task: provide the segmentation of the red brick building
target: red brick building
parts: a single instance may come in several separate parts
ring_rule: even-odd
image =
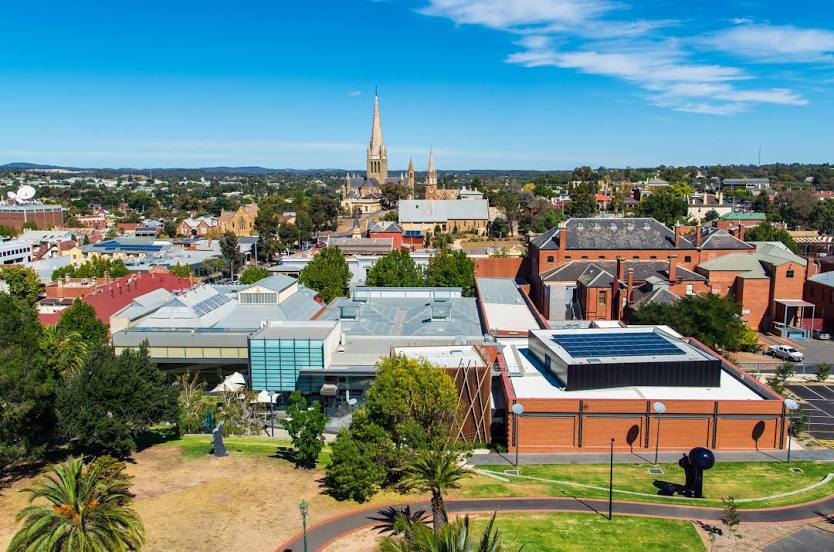
[[[49,229],[63,225],[63,208],[58,205],[28,204],[17,204],[15,205],[0,205],[0,225],[8,226],[16,230],[20,231],[25,223],[35,223],[39,229]]]
[[[380,221],[369,225],[367,234],[369,238],[391,238],[394,249],[399,249],[404,247],[412,249],[422,248],[424,244],[424,236],[422,232],[416,231],[403,231],[401,227],[396,222],[390,221]]]

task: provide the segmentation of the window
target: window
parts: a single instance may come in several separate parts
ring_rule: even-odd
[[[686,294],[688,295],[692,295],[694,292],[694,285],[692,284],[687,284],[686,287]]]
[[[684,262],[686,263],[690,263],[692,261],[692,257],[690,256],[685,256],[684,258]]]
[[[554,256],[547,256],[546,258],[546,262],[550,263],[554,262]]]
[[[789,278],[793,278],[794,276],[794,270],[787,270],[786,273],[786,277]]]
[[[599,304],[602,305],[606,305],[607,301],[607,291],[600,291],[599,294]]]
[[[584,255],[580,258],[584,259],[588,259],[588,256]]]
[[[606,258],[604,255],[601,255],[597,258],[603,260]]]
[[[570,256],[565,256],[565,260],[570,260],[573,258]]]
[[[657,259],[657,256],[656,255],[652,255],[651,257],[650,255],[650,259],[655,260]]]

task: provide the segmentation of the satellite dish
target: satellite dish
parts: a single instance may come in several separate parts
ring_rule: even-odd
[[[798,403],[794,400],[789,398],[785,399],[784,403],[787,409],[792,411],[798,409],[799,407]]]
[[[35,189],[31,186],[27,185],[23,185],[18,189],[17,194],[17,198],[22,201],[26,201],[34,198],[36,193]]]
[[[13,191],[9,191],[8,193],[7,191],[7,197],[12,200],[14,200],[17,198],[17,194]]]
[[[512,407],[512,412],[516,415],[520,415],[524,413],[524,409],[523,405],[519,403],[515,403]]]
[[[355,406],[357,403],[358,402],[357,399],[353,398],[352,398],[347,401],[350,407],[351,406]]]
[[[666,412],[666,407],[663,403],[658,401],[653,404],[653,408],[658,414],[662,414]]]

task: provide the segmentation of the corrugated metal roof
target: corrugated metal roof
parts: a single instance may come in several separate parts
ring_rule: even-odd
[[[402,200],[399,204],[399,223],[430,223],[435,222],[440,223],[452,220],[487,220],[489,209],[488,200],[467,199],[469,200]]]

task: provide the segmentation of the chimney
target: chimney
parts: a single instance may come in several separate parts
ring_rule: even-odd
[[[559,231],[559,249],[560,253],[566,252],[567,248],[567,223],[563,222]]]
[[[633,282],[633,278],[634,268],[628,268],[627,272],[626,303],[630,305],[632,294]]]
[[[668,278],[670,284],[677,282],[677,272],[678,258],[675,254],[669,257],[668,262]]]
[[[742,240],[743,241],[744,240],[745,230],[744,226],[740,223],[739,224],[737,234],[738,239]]]
[[[719,206],[723,205],[724,201],[724,193],[719,191],[716,196],[717,202]]]
[[[680,248],[681,242],[681,228],[680,224],[676,224],[674,228],[674,245],[676,249]]]
[[[621,281],[625,280],[625,258],[622,256],[617,256],[616,260],[617,262],[617,280]]]
[[[702,229],[700,225],[696,225],[695,236],[695,246],[699,248],[701,247],[702,243]]]
[[[819,273],[820,271],[819,261],[814,258],[808,258],[806,265],[806,280],[811,277]]]
[[[110,283],[110,281],[109,272],[105,272],[104,276],[105,278],[105,285],[109,285]]]

